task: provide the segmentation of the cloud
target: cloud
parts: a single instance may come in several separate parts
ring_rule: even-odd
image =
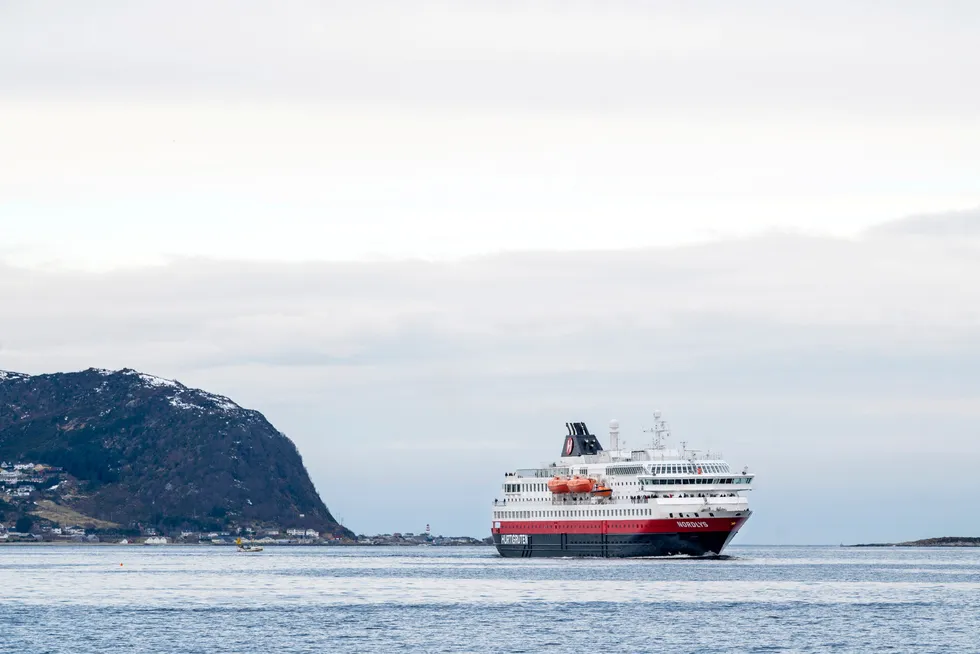
[[[951,239],[974,239],[980,236],[980,208],[968,210],[912,216],[878,225],[867,231],[871,237],[882,236],[916,236],[939,237]]]
[[[277,5],[255,2],[176,2],[164,5],[148,2],[96,2],[80,7],[59,1],[0,7],[0,63],[0,86],[11,91],[33,93],[188,95],[231,98],[280,97],[342,103],[495,107],[580,108],[603,111],[660,108],[738,111],[850,107],[867,113],[923,112],[971,115],[980,102],[975,86],[960,81],[977,77],[978,50],[970,25],[976,21],[976,7],[967,3],[928,7],[885,7],[849,2],[812,3],[784,13],[774,2],[700,4],[696,8],[684,3],[537,3],[533,5],[434,2],[421,5],[387,2],[344,3],[295,1]]]
[[[779,234],[686,247],[590,252],[526,252],[467,258],[453,262],[271,263],[184,260],[157,267],[96,273],[0,268],[0,368],[36,373],[89,367],[132,367],[231,397],[242,406],[261,410],[297,443],[325,500],[358,530],[412,529],[431,520],[459,532],[483,533],[485,505],[500,470],[554,458],[563,421],[586,418],[601,436],[603,421],[616,416],[624,425],[624,439],[640,444],[652,409],[664,409],[676,423],[678,439],[723,448],[732,460],[778,482],[786,461],[799,462],[799,483],[812,483],[839,457],[875,458],[886,450],[900,468],[922,455],[923,437],[938,451],[975,456],[980,364],[980,258],[957,237],[912,235],[898,239],[873,234],[850,240]],[[460,490],[453,503],[434,509],[393,508],[384,488],[345,492],[362,483],[365,468],[396,485],[428,478]],[[762,516],[754,540],[845,540],[858,526],[843,519],[829,537],[800,525],[787,533]],[[757,500],[770,512],[784,511],[776,487],[761,485]],[[871,470],[870,478],[895,491],[904,482],[886,470]]]
[[[976,257],[968,250],[951,257],[945,241],[914,239],[910,241],[848,240],[778,235],[679,248],[567,253],[534,252],[469,258],[453,262],[323,263],[282,264],[183,260],[163,266],[95,274],[5,269],[0,281],[2,304],[19,319],[2,326],[6,357],[34,370],[45,361],[110,366],[116,363],[92,361],[93,355],[114,358],[119,365],[165,366],[178,372],[241,365],[359,369],[366,381],[395,369],[414,376],[436,375],[453,366],[475,370],[640,372],[646,365],[687,366],[694,359],[832,347],[881,353],[900,346],[909,353],[937,353],[970,338],[980,319],[973,280],[980,276]]]

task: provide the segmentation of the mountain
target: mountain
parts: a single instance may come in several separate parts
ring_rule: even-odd
[[[304,528],[338,536],[354,536],[336,522],[314,488],[295,445],[256,411],[243,408],[227,398],[133,370],[108,371],[93,368],[80,372],[32,376],[0,371],[0,461],[35,463],[62,469],[66,484],[55,479],[38,505],[68,511],[131,530],[150,526],[168,532],[184,529],[213,529],[252,526],[258,528]]]

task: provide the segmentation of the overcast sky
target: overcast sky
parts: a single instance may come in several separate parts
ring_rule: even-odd
[[[504,3],[0,2],[0,336],[0,368],[31,372],[129,366],[218,392],[263,412],[296,442],[328,506],[355,531],[421,530],[428,521],[439,532],[484,534],[500,471],[555,458],[567,420],[585,420],[604,438],[607,419],[618,418],[631,445],[661,408],[681,440],[721,448],[733,463],[758,471],[757,513],[740,538],[744,542],[834,542],[967,534],[956,498],[976,492],[971,473],[951,474],[963,457],[980,455],[980,209],[980,7],[971,2],[902,3],[642,2]],[[433,489],[415,497],[401,487]]]

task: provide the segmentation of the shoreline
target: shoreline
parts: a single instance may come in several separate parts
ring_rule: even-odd
[[[952,537],[946,536],[895,543],[867,543],[844,545],[842,542],[841,547],[855,548],[865,548],[872,547],[876,548],[893,547],[912,547],[921,548],[925,547],[942,548],[959,548],[980,547],[980,537]]]
[[[214,544],[210,543],[191,543],[173,542],[162,544],[149,544],[142,542],[121,543],[117,542],[46,541],[18,541],[8,542],[0,541],[0,547],[9,546],[13,547],[22,546],[28,547],[39,546],[79,546],[92,547],[107,546],[130,547],[134,546],[149,547],[236,547],[235,543]],[[369,544],[355,543],[337,544],[318,544],[314,543],[306,544],[297,543],[285,544],[273,544],[261,543],[262,547],[276,548],[283,547],[321,547],[325,548],[344,547],[402,547],[406,548],[415,547],[493,547],[493,544],[481,543],[451,544],[399,544],[391,543]]]
[[[885,543],[881,544],[860,544],[840,545],[840,547],[847,548],[911,548],[920,549],[933,548],[937,549],[978,548],[980,544],[964,543],[966,544],[945,544],[918,545],[907,543],[900,543],[892,544]]]

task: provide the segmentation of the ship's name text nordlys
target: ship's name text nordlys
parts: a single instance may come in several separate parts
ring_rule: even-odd
[[[686,528],[706,528],[710,526],[707,522],[699,521],[678,521],[677,523],[679,527]]]

